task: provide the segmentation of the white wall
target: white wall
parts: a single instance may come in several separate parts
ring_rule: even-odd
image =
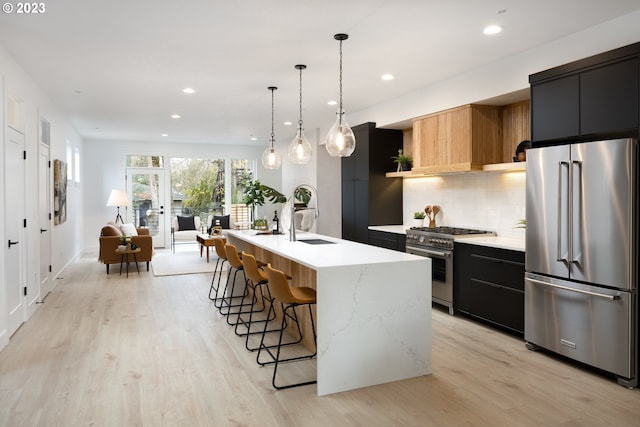
[[[436,225],[476,228],[494,231],[501,237],[524,238],[524,229],[516,228],[518,221],[525,218],[525,172],[476,172],[475,173],[455,174],[436,177],[405,179],[403,187],[404,205],[404,214],[403,219],[405,226],[412,226],[414,211],[423,211],[426,205],[439,205],[442,211],[436,216]]]
[[[40,256],[39,244],[40,236],[38,217],[38,186],[39,120],[40,114],[51,123],[51,160],[56,159],[66,160],[66,141],[68,140],[82,151],[82,139],[69,124],[66,115],[50,102],[47,96],[4,49],[0,45],[0,73],[3,83],[1,116],[0,120],[2,149],[0,153],[4,153],[6,119],[5,114],[6,99],[9,94],[18,98],[23,102],[25,109],[25,148],[27,153],[24,201],[25,215],[27,222],[25,248],[24,285],[28,287],[29,317],[34,311],[36,306],[34,302],[41,299],[39,270]],[[51,227],[52,273],[50,280],[55,284],[54,278],[60,276],[64,268],[82,251],[82,241],[81,237],[83,220],[81,187],[69,185],[67,191],[67,221],[60,225]],[[0,154],[0,162],[3,172],[0,176],[0,241],[5,241],[5,210],[13,208],[5,204],[5,186],[11,185],[11,180],[18,177],[4,177],[4,154]],[[6,276],[0,274],[0,349],[6,345],[8,338],[2,334],[7,329],[7,316],[4,297],[7,290]],[[5,246],[0,244],[0,271],[5,272]]]
[[[261,164],[261,157],[264,146],[243,146],[173,143],[169,141],[161,143],[87,140],[84,149],[84,168],[91,173],[85,174],[85,189],[84,206],[85,224],[83,245],[87,250],[97,251],[99,234],[102,226],[108,221],[113,221],[115,214],[114,208],[105,206],[111,189],[125,189],[125,165],[126,155],[137,154],[163,155],[167,166],[171,157],[189,158],[228,159],[243,159],[256,160],[258,167],[256,178],[262,183],[282,192],[282,169],[274,170],[264,169]],[[270,220],[273,216],[274,206],[267,203],[258,209],[258,217],[266,216]],[[131,221],[130,212],[120,211],[126,221]],[[166,190],[169,190],[170,176],[165,174]]]

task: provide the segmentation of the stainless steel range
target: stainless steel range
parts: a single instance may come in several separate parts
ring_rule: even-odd
[[[448,307],[449,314],[453,315],[453,258],[454,242],[455,238],[477,237],[495,235],[495,233],[490,231],[450,227],[413,227],[406,230],[406,253],[432,258],[432,301]]]

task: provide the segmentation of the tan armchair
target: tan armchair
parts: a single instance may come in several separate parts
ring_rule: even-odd
[[[112,224],[107,224],[102,228],[99,240],[99,261],[105,264],[107,274],[109,274],[109,264],[119,264],[121,261],[121,254],[116,253],[116,249],[120,243],[120,238],[123,234],[120,228]],[[141,250],[136,256],[138,262],[146,262],[146,268],[149,272],[149,264],[152,258],[153,250],[152,236],[150,234],[148,229],[142,228],[137,228],[138,236],[131,236],[131,242],[136,244]],[[129,263],[134,261],[134,257],[130,254],[128,259]]]

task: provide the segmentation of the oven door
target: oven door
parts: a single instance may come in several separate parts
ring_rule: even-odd
[[[449,308],[449,314],[453,314],[453,262],[452,251],[434,249],[430,248],[422,248],[406,245],[406,252],[410,254],[431,258],[432,262],[432,301],[445,306]]]

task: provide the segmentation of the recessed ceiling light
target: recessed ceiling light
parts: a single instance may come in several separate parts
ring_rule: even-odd
[[[285,121],[284,124],[286,126],[291,126],[292,124],[293,123],[289,121]]]
[[[497,25],[490,25],[486,27],[485,27],[483,31],[484,34],[487,35],[492,35],[500,33],[502,31],[502,27],[501,27]]]
[[[381,77],[382,80],[387,81],[395,79],[393,78],[395,77],[391,74],[383,74]]]
[[[250,138],[252,141],[256,141],[257,139],[257,137],[252,137]]]
[[[161,134],[162,137],[166,137],[170,136],[166,133]]]
[[[337,105],[337,101],[333,100],[329,100],[331,101],[328,101],[328,105],[332,106]]]
[[[178,114],[173,114],[172,113],[171,118],[176,119],[178,119],[182,117]]]
[[[191,94],[195,93],[195,90],[189,87],[182,89],[182,91],[183,93],[187,94]]]

